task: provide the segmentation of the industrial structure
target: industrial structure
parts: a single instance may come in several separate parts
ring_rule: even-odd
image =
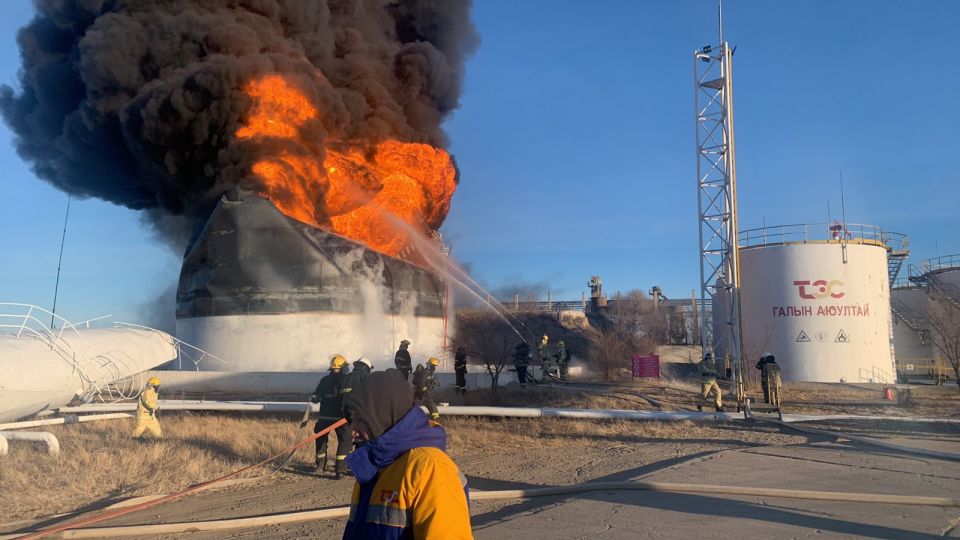
[[[894,324],[893,330],[896,349],[897,372],[901,382],[919,378],[930,379],[940,382],[949,377],[956,376],[948,369],[948,362],[935,342],[936,329],[932,327],[929,318],[932,302],[941,301],[960,309],[960,253],[923,260],[918,266],[909,265],[907,277],[896,282],[891,292],[891,308]]]
[[[227,360],[227,371],[264,372],[287,371],[322,371],[325,359],[336,352],[350,358],[366,356],[381,368],[390,365],[400,340],[407,339],[413,342],[412,350],[430,356],[438,355],[444,342],[446,286],[442,279],[415,262],[418,253],[409,248],[403,260],[383,254],[346,238],[286,216],[265,198],[235,190],[221,199],[186,251],[177,292],[177,337]]]
[[[708,45],[694,51],[694,96],[696,127],[696,163],[698,206],[698,252],[700,263],[700,341],[704,349],[716,352],[722,351],[734,365],[739,363],[742,351],[740,317],[740,282],[738,248],[738,227],[733,97],[732,48],[723,38],[722,7],[719,11],[719,46]],[[712,324],[707,315],[708,305],[716,318],[724,324]],[[717,318],[717,309],[724,310]]]
[[[895,372],[890,307],[890,286],[907,254],[905,235],[884,231],[877,226],[849,224],[841,230],[832,229],[828,223],[804,225],[788,225],[747,230],[740,233],[740,252],[743,346],[745,358],[759,358],[763,352],[772,352],[778,360],[784,380],[827,382],[893,382]],[[726,322],[718,319],[714,324],[721,325]]]
[[[180,352],[180,343],[168,334],[148,328],[120,325],[107,328],[95,328],[88,324],[74,325],[62,318],[35,306],[4,303],[0,305],[0,382],[0,422],[11,421],[74,402],[86,403],[95,399],[106,400],[136,397],[143,385],[143,372],[175,360]],[[49,326],[43,321],[51,319],[55,322]]]

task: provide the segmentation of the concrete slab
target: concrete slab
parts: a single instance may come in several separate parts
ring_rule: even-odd
[[[709,538],[726,537],[749,538],[799,538],[816,535],[832,538],[936,538],[957,533],[952,528],[960,514],[960,509],[869,504],[643,492],[596,492],[574,499],[557,497],[500,504],[478,503],[473,521],[477,539],[550,538]],[[960,464],[864,450],[857,447],[823,443],[814,445],[751,449],[724,452],[716,457],[644,476],[646,480],[800,489],[960,497]]]

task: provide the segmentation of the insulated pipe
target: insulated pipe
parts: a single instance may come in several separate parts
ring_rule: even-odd
[[[0,431],[20,429],[62,424],[73,424],[78,423],[112,419],[131,418],[132,415],[125,413],[108,413],[110,414],[87,415],[70,415],[59,418],[0,424]]]
[[[740,420],[741,416],[731,413],[702,413],[690,411],[645,411],[602,409],[576,409],[478,406],[441,406],[437,408],[442,415],[455,416],[532,417],[555,417],[603,419],[662,420],[707,419]],[[159,400],[160,408],[165,411],[188,410],[193,411],[276,412],[302,413],[307,402],[246,401]],[[882,420],[914,422],[960,424],[960,419],[924,417],[845,415],[793,415],[783,414],[783,422],[795,422],[833,420]],[[115,403],[111,404],[92,404],[70,407],[62,407],[57,410],[62,413],[82,413],[132,411],[136,408],[136,403]],[[309,404],[315,413],[319,410],[318,404]]]
[[[6,438],[2,436],[0,436],[0,456],[4,456],[7,455],[8,451],[8,444]]]
[[[58,455],[60,451],[60,446],[57,438],[52,433],[46,432],[31,432],[9,431],[0,431],[0,436],[8,441],[15,440],[20,440],[34,442],[41,442],[45,444],[47,448],[47,453],[52,456]]]
[[[916,506],[960,507],[960,500],[939,497],[890,495],[880,494],[799,490],[699,484],[681,484],[657,482],[595,482],[576,485],[493,491],[471,491],[471,500],[517,499],[544,496],[568,495],[593,491],[618,491],[623,490],[677,493],[701,493],[711,495],[770,497],[812,500],[903,505]],[[102,538],[219,531],[269,526],[343,517],[349,516],[349,507],[336,507],[324,509],[219,520],[176,523],[75,529],[63,531],[63,538]]]

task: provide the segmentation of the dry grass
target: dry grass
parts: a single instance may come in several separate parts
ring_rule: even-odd
[[[52,458],[23,442],[11,442],[9,455],[0,459],[0,500],[6,501],[0,508],[0,522],[70,511],[95,502],[133,496],[170,493],[202,481],[209,480],[261,460],[290,446],[298,437],[296,420],[289,418],[200,415],[168,415],[161,418],[164,439],[139,441],[129,438],[133,420],[114,420],[65,426],[51,426],[45,430],[53,433],[60,439],[61,455]],[[263,469],[250,471],[246,477],[264,473]],[[300,459],[305,459],[312,450],[301,450]],[[309,432],[303,429],[298,438],[306,436]]]

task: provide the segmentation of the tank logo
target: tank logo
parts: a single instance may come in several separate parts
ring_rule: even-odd
[[[835,289],[844,286],[844,282],[839,280],[832,280],[828,281],[823,279],[812,282],[808,280],[800,281],[794,281],[793,284],[798,287],[799,296],[804,299],[822,299],[830,297],[839,299],[845,296],[845,293],[841,291],[835,291]]]

